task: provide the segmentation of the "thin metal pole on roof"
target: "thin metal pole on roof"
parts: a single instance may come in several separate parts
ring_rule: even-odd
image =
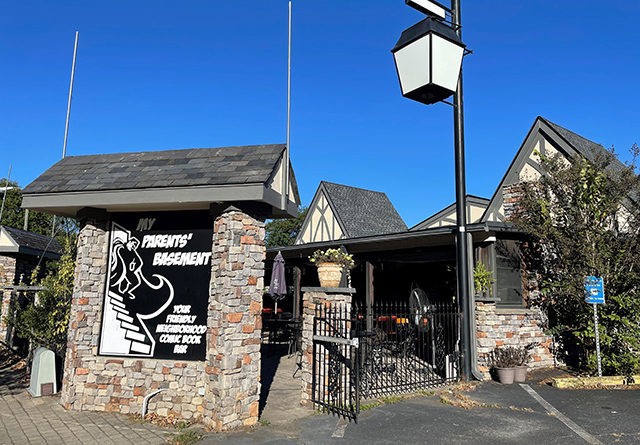
[[[5,182],[5,187],[2,202],[0,209],[0,225],[2,222],[3,211],[4,209],[7,192],[9,185],[10,178],[12,166],[10,163],[8,175]]]
[[[71,75],[69,92],[68,101],[68,105],[66,117],[66,121],[64,138],[63,147],[62,158],[65,158],[66,152],[68,133],[69,124],[70,112],[72,97],[72,92],[73,88],[76,59],[78,42],[79,33],[77,30],[75,36],[75,41]]]
[[[80,32],[76,31],[75,36],[74,50],[72,64],[70,83],[69,93],[68,98],[68,104],[66,118],[64,138],[62,156],[63,160],[66,156],[66,150],[67,146],[68,134],[72,96],[77,52],[79,33]],[[54,214],[52,221],[51,238],[53,238],[55,234],[56,221],[56,217]],[[41,256],[40,260],[43,258]]]
[[[286,146],[283,155],[283,169],[281,203],[281,209],[286,211],[288,205],[289,185],[289,159],[290,137],[290,121],[291,99],[291,51],[292,29],[292,2],[289,0],[288,32],[288,63],[287,86],[287,125]]]

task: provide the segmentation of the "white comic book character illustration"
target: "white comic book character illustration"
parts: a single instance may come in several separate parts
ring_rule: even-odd
[[[137,251],[141,242],[136,238],[131,236],[131,232],[117,223],[112,223],[109,257],[109,270],[104,307],[100,349],[100,354],[119,355],[144,356],[152,357],[157,343],[145,324],[145,320],[153,319],[162,313],[172,302],[174,295],[173,285],[163,275],[153,274],[149,280],[143,273],[143,262]],[[138,298],[143,295],[154,295],[154,298]]]

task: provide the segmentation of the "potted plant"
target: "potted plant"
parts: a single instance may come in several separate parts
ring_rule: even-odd
[[[475,266],[473,270],[473,275],[475,292],[476,296],[480,297],[487,296],[492,296],[493,284],[495,281],[492,276],[492,272],[487,270],[483,262],[478,261]]]
[[[531,357],[530,350],[537,344],[532,343],[528,345],[523,347],[522,346],[514,348],[516,349],[517,362],[514,379],[515,382],[525,382],[528,367],[527,364]]]
[[[511,347],[496,347],[493,351],[491,358],[492,365],[496,372],[499,381],[503,384],[513,384],[515,377],[516,367],[520,361],[517,348]]]
[[[355,263],[352,256],[345,252],[339,249],[328,249],[326,250],[317,250],[309,257],[310,261],[317,266],[319,280],[322,287],[339,287],[342,276],[342,273],[353,268]]]

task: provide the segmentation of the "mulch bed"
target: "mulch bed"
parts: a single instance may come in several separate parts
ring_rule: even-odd
[[[562,368],[549,367],[547,368],[542,368],[530,369],[527,374],[527,381],[541,385],[551,385],[554,378],[567,377],[573,377],[578,375],[577,372],[570,369]]]

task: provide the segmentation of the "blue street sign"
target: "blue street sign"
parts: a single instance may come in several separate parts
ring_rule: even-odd
[[[587,303],[596,304],[605,304],[604,289],[604,282],[602,277],[589,276],[585,278],[585,299]]]

